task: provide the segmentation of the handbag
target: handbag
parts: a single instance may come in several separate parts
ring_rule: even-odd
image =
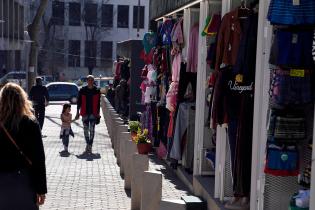
[[[5,127],[1,121],[0,124],[0,125],[11,142],[15,147],[21,155],[27,162],[30,166],[32,166],[32,162],[24,153],[16,143],[16,142]]]
[[[284,146],[280,147],[276,145],[272,144],[268,144],[267,151],[266,162],[264,171],[266,174],[270,174],[276,176],[297,176],[299,173],[299,156],[298,151],[296,146]]]

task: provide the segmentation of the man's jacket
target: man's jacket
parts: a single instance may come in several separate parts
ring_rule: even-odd
[[[80,110],[80,115],[83,116],[89,115],[92,114],[96,117],[99,117],[100,109],[100,90],[96,87],[95,86],[91,89],[88,88],[88,86],[85,86],[81,88],[79,92],[78,97],[77,109]]]
[[[48,91],[46,87],[41,85],[36,85],[31,88],[29,96],[30,100],[32,101],[34,105],[44,106],[45,104],[45,99],[47,103],[49,100],[49,96]]]

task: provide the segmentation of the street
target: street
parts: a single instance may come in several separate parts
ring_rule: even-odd
[[[85,148],[85,143],[81,119],[72,124],[72,128],[76,138],[70,138],[69,151],[72,154],[68,157],[62,157],[58,154],[63,148],[61,139],[59,139],[60,125],[61,124],[60,115],[62,108],[62,103],[58,103],[53,105],[49,105],[46,110],[46,116],[43,129],[43,135],[48,136],[43,139],[46,156],[47,178],[48,191],[47,195],[46,202],[41,209],[45,209],[49,210],[56,209],[76,209],[81,210],[85,209],[94,210],[121,210],[130,209],[130,199],[127,195],[124,189],[124,183],[119,174],[119,168],[116,164],[116,160],[108,136],[103,118],[95,130],[95,136],[93,152],[96,159],[87,160],[78,158],[76,155],[81,155]],[[76,106],[72,106],[72,114],[75,116]]]

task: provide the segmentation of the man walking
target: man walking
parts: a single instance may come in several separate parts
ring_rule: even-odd
[[[45,108],[48,104],[49,100],[49,96],[48,91],[46,87],[42,85],[42,79],[41,77],[37,77],[35,81],[35,85],[31,88],[29,96],[30,99],[33,103],[33,107],[35,111],[35,115],[39,123],[41,130],[42,128],[44,123],[45,113]]]
[[[81,115],[84,128],[84,134],[86,142],[86,146],[85,153],[91,154],[92,152],[92,147],[94,138],[94,134],[95,124],[98,124],[100,119],[100,91],[94,84],[94,76],[92,75],[88,75],[87,78],[87,85],[80,89],[78,96],[77,110],[76,119],[79,119],[79,115]]]

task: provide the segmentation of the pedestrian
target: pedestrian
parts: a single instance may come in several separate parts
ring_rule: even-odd
[[[115,92],[114,92],[115,90],[113,88],[113,84],[110,83],[109,85],[109,89],[107,90],[106,97],[112,106],[114,105]]]
[[[69,142],[69,138],[70,134],[73,138],[74,136],[74,134],[71,128],[71,123],[75,120],[72,120],[71,107],[72,106],[68,103],[65,103],[63,106],[62,112],[60,117],[62,122],[60,134],[60,138],[62,139],[63,147],[64,145],[64,150],[59,153],[62,155],[69,155],[68,148]]]
[[[80,114],[81,115],[83,124],[85,140],[86,140],[86,144],[85,153],[91,154],[92,152],[92,148],[94,137],[95,124],[98,124],[100,121],[100,91],[94,84],[94,76],[92,75],[88,75],[87,78],[87,85],[81,88],[78,95],[77,109],[77,113],[75,119],[79,119]]]
[[[46,171],[45,162],[45,156],[40,128],[32,111],[32,103],[28,100],[27,95],[23,89],[19,85],[12,83],[8,83],[1,89],[0,96],[0,209],[21,210],[21,209],[34,210],[38,210],[40,205],[44,204],[47,191]]]
[[[49,96],[48,91],[46,87],[42,85],[42,79],[41,77],[37,77],[35,81],[36,84],[31,88],[29,96],[30,99],[33,103],[33,107],[35,112],[35,116],[39,123],[41,129],[41,131],[44,123],[45,113],[45,108],[48,104],[49,100]]]

